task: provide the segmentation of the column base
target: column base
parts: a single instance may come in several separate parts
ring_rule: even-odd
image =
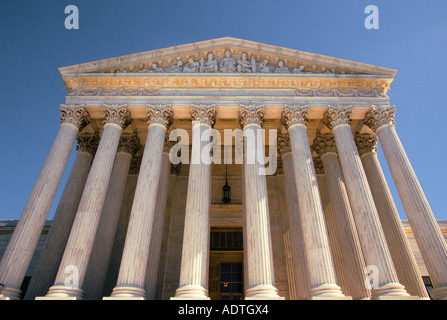
[[[338,285],[326,283],[327,284],[324,284],[318,285],[310,289],[310,293],[309,300],[352,300],[352,297],[347,297],[342,293],[341,289]]]
[[[286,298],[278,296],[278,292],[277,288],[272,285],[258,285],[253,287],[246,290],[245,295],[245,300],[283,300]]]
[[[36,300],[83,300],[82,296],[83,294],[83,290],[79,288],[69,287],[62,284],[57,284],[59,285],[53,285],[49,290],[46,296],[40,297],[36,297]]]
[[[441,286],[439,286],[433,289],[434,300],[447,300],[447,284]]]
[[[406,290],[405,287],[398,283],[388,283],[376,289],[372,289],[371,292],[372,295],[371,300],[411,300],[418,299],[418,297],[412,296],[409,295]]]
[[[20,288],[5,285],[0,295],[0,301],[3,300],[20,300],[21,292]]]
[[[104,297],[103,300],[145,300],[145,290],[142,288],[135,286],[126,286],[122,285],[124,286],[117,286],[114,288],[110,297]]]
[[[208,292],[203,286],[197,285],[186,285],[179,287],[176,291],[175,297],[171,297],[170,300],[210,300],[209,295],[208,297]]]

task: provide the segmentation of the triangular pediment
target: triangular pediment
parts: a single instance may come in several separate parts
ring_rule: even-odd
[[[393,78],[397,70],[341,59],[275,46],[229,37],[221,38],[149,51],[65,67],[59,69],[62,76],[80,74],[104,74],[139,73],[143,74],[194,73],[220,74],[224,73],[245,74],[251,74],[255,73],[268,74],[313,75],[317,74],[329,76],[360,75],[377,75]]]

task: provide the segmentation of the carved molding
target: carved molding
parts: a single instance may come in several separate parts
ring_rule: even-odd
[[[284,126],[288,131],[292,126],[297,125],[302,125],[306,126],[308,122],[307,116],[309,107],[306,105],[295,105],[291,106],[285,105],[281,116],[281,121]]]
[[[146,108],[146,112],[148,117],[147,121],[148,125],[155,124],[160,124],[164,126],[167,130],[170,127],[173,122],[173,113],[171,109],[171,105],[163,105],[157,104],[155,105],[147,105]]]
[[[366,114],[364,123],[374,131],[377,131],[381,126],[386,125],[393,125],[394,127],[395,122],[394,118],[395,114],[395,106],[387,106],[389,105],[378,106],[372,105],[370,111]]]
[[[61,104],[59,110],[61,112],[61,116],[60,123],[68,123],[74,125],[78,127],[80,131],[91,121],[87,111],[85,110],[84,105],[77,105],[71,104],[69,105]]]
[[[199,121],[207,124],[213,127],[215,123],[216,117],[216,105],[214,104],[210,105],[206,105],[200,104],[202,105],[191,105],[190,113],[193,121]]]
[[[377,152],[377,140],[378,140],[376,136],[373,136],[367,133],[365,134],[361,134],[357,133],[355,136],[355,142],[357,146],[360,155],[362,155],[369,152]]]
[[[339,125],[350,125],[352,121],[351,118],[352,110],[352,106],[346,106],[342,105],[332,106],[330,105],[326,111],[324,115],[323,122],[328,128],[332,130]]]
[[[76,150],[80,152],[87,152],[94,156],[98,147],[100,139],[98,134],[96,133],[79,133],[77,139],[78,144],[77,142]]]
[[[112,123],[118,125],[123,129],[127,127],[131,122],[131,116],[129,111],[128,110],[127,105],[115,105],[117,104],[109,105],[103,104],[102,109],[102,110],[104,114],[104,124]]]
[[[284,154],[292,151],[291,150],[290,138],[289,134],[278,134],[277,137],[278,141],[277,146],[278,152],[280,156],[280,157]]]
[[[320,157],[326,153],[330,152],[334,152],[337,153],[337,150],[335,138],[333,134],[331,133],[322,133],[318,132],[315,139],[314,138],[313,147],[314,150]]]
[[[213,74],[197,76],[185,74],[181,74],[174,76],[168,76],[160,75],[156,77],[150,76],[138,76],[118,77],[114,75],[109,77],[105,76],[98,77],[94,75],[64,78],[65,84],[70,96],[83,95],[107,96],[112,95],[158,95],[162,93],[161,89],[201,89],[205,88],[226,89],[233,87],[244,89],[287,89],[296,90],[294,95],[298,96],[353,97],[386,97],[390,82],[383,79],[337,78],[322,78],[296,77],[285,75],[266,74],[262,76],[248,77],[241,75],[226,74],[214,75]]]
[[[137,134],[133,133],[123,133],[120,138],[117,151],[118,152],[122,151],[130,154],[133,156],[136,154],[141,147],[141,145],[138,137]]]
[[[129,170],[129,174],[139,174],[140,166],[141,166],[142,156],[134,156],[131,161]]]
[[[265,109],[266,108],[262,105],[240,105],[239,114],[239,122],[241,127],[243,128],[247,125],[252,124],[257,124],[262,127],[263,125]]]
[[[313,157],[313,162],[316,174],[325,174],[324,169],[322,161],[320,157]]]

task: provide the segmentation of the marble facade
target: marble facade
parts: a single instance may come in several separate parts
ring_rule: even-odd
[[[60,129],[0,263],[1,299],[75,300],[80,299],[134,300],[155,299],[324,299],[428,299],[422,276],[429,275],[435,299],[447,299],[447,247],[440,224],[436,221],[399,138],[394,119],[395,109],[387,95],[396,70],[233,38],[221,38],[71,66],[58,69],[68,91],[65,103],[60,106],[61,120]],[[77,139],[78,143],[75,161],[25,295],[20,290],[30,265],[72,148]],[[377,139],[380,142],[414,236],[412,243],[399,216],[377,157]],[[223,250],[213,248],[217,232],[243,234],[243,245]],[[238,279],[235,283],[223,281],[224,263],[233,268]],[[222,187],[227,180],[232,189],[230,203],[222,202]],[[264,157],[274,154],[274,172],[267,171]],[[368,285],[370,266],[376,271],[377,282]],[[225,290],[230,283],[240,291],[227,294]],[[246,137],[240,145],[236,144],[237,132]],[[172,163],[181,152],[183,163]],[[233,151],[224,163],[222,156],[229,150]],[[185,134],[177,140],[176,130]],[[209,147],[220,139],[221,145]]]

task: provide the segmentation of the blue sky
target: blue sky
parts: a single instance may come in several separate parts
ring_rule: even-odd
[[[382,1],[344,0],[331,1],[315,0],[224,0],[162,0],[158,1],[124,0],[70,0],[12,1],[0,0],[0,108],[2,116],[0,147],[0,219],[18,219],[21,213],[59,128],[59,104],[64,103],[67,92],[58,72],[59,67],[226,36],[239,38],[391,68],[399,70],[389,92],[391,103],[397,105],[396,128],[421,184],[437,219],[447,219],[447,211],[445,207],[447,171],[445,163],[447,152],[442,144],[446,135],[443,128],[447,119],[447,106],[445,102],[447,65],[447,20],[445,16],[447,2],[440,0],[421,1],[407,0]],[[79,8],[80,25],[78,30],[68,30],[64,28],[65,7],[71,4]],[[379,8],[379,30],[368,30],[363,26],[366,15],[363,10],[370,3]],[[401,217],[406,217],[383,155],[379,150],[379,155]],[[53,215],[74,158],[73,151],[49,217]]]

